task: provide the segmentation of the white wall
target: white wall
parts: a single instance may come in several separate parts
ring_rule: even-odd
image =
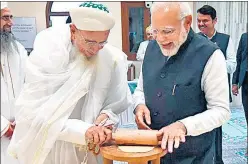
[[[45,11],[47,2],[9,2],[8,4],[10,9],[11,9],[14,16],[19,17],[36,17],[37,31],[38,32],[45,29],[46,27],[46,13]],[[114,18],[115,16],[116,23],[109,37],[109,43],[110,43],[115,46],[122,49],[122,38],[121,19],[121,3],[119,2],[104,2],[104,3],[110,10],[113,14]]]
[[[118,48],[122,49],[122,34],[121,17],[121,2],[106,2],[102,3],[105,4],[113,15],[115,19],[116,23],[114,27],[111,31],[108,41],[110,43],[114,46],[118,47]]]
[[[19,17],[36,17],[37,31],[38,32],[46,28],[46,18],[45,16],[46,2],[8,2],[8,5],[12,12],[14,16]]]

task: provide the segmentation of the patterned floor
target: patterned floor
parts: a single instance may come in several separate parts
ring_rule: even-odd
[[[248,157],[247,152],[247,127],[246,120],[245,120],[243,108],[231,108],[232,115],[231,118],[228,123],[223,126],[223,155],[224,163],[227,164],[247,164]]]
[[[223,159],[225,164],[247,164],[248,155],[247,154],[247,127],[246,120],[245,120],[243,108],[231,108],[231,114],[232,112],[231,118],[228,123],[223,126]],[[136,128],[135,124],[131,123],[131,124],[122,125],[121,127],[124,128]],[[123,162],[114,162],[114,164],[126,164]]]

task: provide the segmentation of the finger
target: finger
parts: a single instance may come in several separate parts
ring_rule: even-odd
[[[89,143],[94,143],[94,136],[92,132],[91,134],[89,134],[87,135],[87,139]]]
[[[93,127],[90,127],[87,131],[85,135],[86,139],[92,139],[92,141],[94,137],[93,136]]]
[[[172,136],[171,135],[168,139],[168,152],[170,153],[174,152],[173,151],[174,137]]]
[[[168,134],[164,133],[161,143],[161,147],[164,151],[166,148],[166,147],[168,139]]]
[[[150,125],[151,123],[151,119],[149,109],[147,112],[146,111],[144,116],[147,124]]]
[[[185,136],[186,135],[181,135],[180,137],[180,141],[183,142],[185,142],[186,141]]]
[[[158,131],[156,135],[157,135],[157,140],[160,141],[162,140],[163,136],[163,131]]]
[[[138,124],[138,120],[136,115],[135,119],[135,123]]]
[[[146,125],[144,121],[144,117],[142,113],[138,113],[138,124],[137,122],[138,126],[140,126],[141,129],[152,129]]]
[[[106,137],[105,143],[106,142],[107,142],[111,140],[112,138],[112,131],[108,129],[106,129],[104,130]]]
[[[99,142],[99,136],[97,132],[94,132],[93,134],[93,138],[94,144],[98,144]]]
[[[180,144],[180,137],[175,137],[174,142],[174,148],[178,148]]]
[[[140,111],[138,114],[137,112],[137,122],[139,123],[143,122],[143,115]]]
[[[99,129],[98,133],[99,137],[99,143],[97,144],[101,145],[106,139],[106,136],[104,132],[104,129],[100,128],[102,129]]]

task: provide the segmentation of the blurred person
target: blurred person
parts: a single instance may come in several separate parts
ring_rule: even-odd
[[[11,31],[11,28],[13,24],[13,19],[12,21],[13,16],[11,10],[8,6],[7,2],[1,2],[1,68],[0,66],[1,74],[1,164],[14,164],[18,163],[17,160],[7,154],[7,148],[10,142],[13,132],[15,128],[15,116],[16,112],[14,109],[14,105],[15,101],[19,94],[23,86],[25,74],[24,71],[24,66],[27,56],[27,52],[23,46],[18,42]]]
[[[242,34],[240,40],[237,52],[237,65],[236,70],[233,75],[232,87],[232,91],[235,96],[237,96],[239,93],[239,88],[242,87],[242,91],[241,89],[242,95],[242,102],[244,109],[245,113],[245,117],[248,124],[248,32]]]

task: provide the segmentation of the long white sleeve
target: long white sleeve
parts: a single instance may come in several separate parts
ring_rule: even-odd
[[[103,105],[103,109],[101,110],[101,114],[104,113],[108,115],[110,119],[114,121],[118,121],[118,117],[117,114],[119,114],[128,109],[131,104],[132,106],[132,98],[130,90],[128,85],[127,78],[127,69],[128,71],[127,65],[127,61],[125,53],[124,56],[116,60],[115,68],[114,68],[111,79],[111,86],[106,99]]]
[[[139,48],[136,55],[136,59],[139,61],[143,61],[145,54],[149,41],[147,40],[141,43],[140,44]]]
[[[208,110],[196,115],[188,117],[179,121],[183,123],[187,130],[187,135],[196,136],[205,133],[214,129],[220,126],[230,119],[229,99],[228,95],[229,91],[227,80],[227,75],[226,64],[224,56],[220,50],[216,50],[212,55],[208,61],[206,65],[201,79],[202,87],[205,93],[205,97],[207,102],[207,108]]]
[[[226,58],[227,56],[226,60],[227,72],[231,74],[235,71],[236,67],[236,55],[233,42],[231,38],[230,36],[229,41],[226,52]]]
[[[60,133],[57,139],[58,140],[60,140],[73,143],[82,145],[86,145],[85,138],[85,134],[88,128],[89,128],[94,125],[92,124],[91,124],[81,121],[83,120],[73,119],[68,119],[68,120],[65,124],[63,129]]]
[[[142,66],[141,69],[139,79],[137,85],[137,86],[133,95],[133,109],[136,109],[137,105],[141,104],[145,105],[145,101],[143,89],[143,79],[142,70]]]

